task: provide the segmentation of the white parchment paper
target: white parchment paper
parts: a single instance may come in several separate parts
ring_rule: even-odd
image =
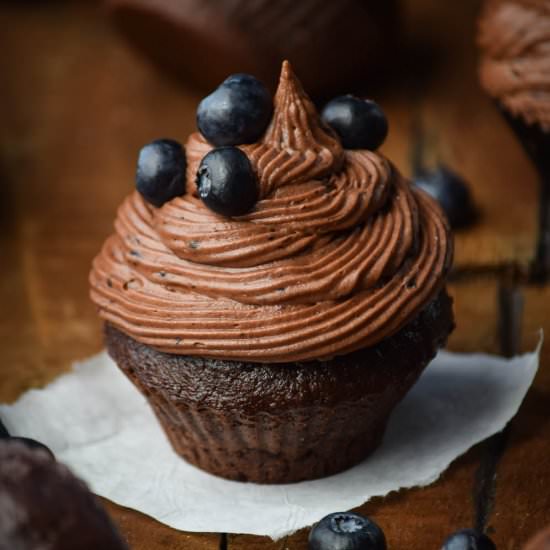
[[[469,355],[440,352],[393,414],[381,447],[363,463],[345,472],[325,479],[288,485],[270,486],[228,481],[207,474],[183,461],[172,450],[146,401],[104,353],[75,365],[72,372],[59,378],[44,389],[27,391],[14,405],[0,405],[0,415],[11,434],[35,438],[48,445],[57,457],[87,482],[95,493],[120,504],[140,511],[172,527],[186,531],[246,533],[280,538],[314,522],[330,512],[347,510],[362,504],[374,496],[381,496],[401,488],[426,485],[436,480],[452,461],[476,443],[501,430],[517,411],[537,371],[540,345],[536,351],[510,360],[479,354]]]

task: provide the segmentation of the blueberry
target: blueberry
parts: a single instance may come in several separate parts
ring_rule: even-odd
[[[466,183],[460,176],[444,166],[439,166],[436,170],[430,171],[421,171],[414,177],[413,182],[416,186],[423,190],[437,200],[445,213],[452,227],[457,228],[465,226],[474,219],[475,213],[469,189]]]
[[[309,536],[309,550],[386,550],[386,542],[383,532],[377,524],[368,518],[351,512],[331,513],[319,521],[311,530]]]
[[[144,146],[140,151],[137,164],[136,187],[145,200],[157,207],[161,207],[164,203],[185,192],[186,159],[184,150],[180,143],[167,139],[158,139]]]
[[[456,532],[449,536],[444,542],[440,550],[496,550],[496,546],[489,537],[472,529],[465,529]]]
[[[235,147],[221,147],[212,150],[203,158],[198,169],[196,182],[200,197],[207,206],[215,212],[227,216],[237,216],[245,214],[253,208],[258,198],[258,189],[256,176],[248,158],[241,150]]]
[[[351,95],[338,96],[326,104],[321,114],[322,118],[339,136],[343,146],[348,149],[361,149],[376,150],[383,144],[388,132],[388,123],[384,113],[377,103],[373,101],[361,99]]]
[[[265,86],[253,76],[246,74],[235,74],[230,76],[213,92],[201,101],[197,110],[197,125],[200,132],[209,142],[215,146],[240,145],[255,142],[263,135],[271,119],[273,108],[273,103],[271,95]]]

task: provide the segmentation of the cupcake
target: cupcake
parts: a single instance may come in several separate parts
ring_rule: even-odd
[[[483,88],[494,100],[537,168],[541,179],[540,196],[539,239],[534,267],[536,277],[547,279],[550,272],[550,0],[488,0],[480,17],[478,41],[481,49],[480,80]]]
[[[353,466],[369,455],[381,441],[389,415],[445,341],[453,326],[452,304],[445,290],[445,278],[452,261],[452,242],[444,215],[429,196],[411,186],[385,157],[360,145],[376,148],[385,135],[385,118],[373,103],[346,96],[335,101],[322,119],[285,61],[274,101],[256,78],[234,74],[199,105],[198,131],[189,137],[183,150],[175,141],[161,140],[143,148],[138,164],[137,190],[128,196],[119,209],[114,230],[95,259],[90,276],[92,298],[105,324],[106,347],[117,364],[149,401],[176,452],[192,464],[225,478],[266,483],[285,483],[327,476]]]
[[[480,80],[483,88],[514,120],[521,121],[526,127],[537,127],[547,135],[550,131],[550,55],[548,55],[548,45],[550,41],[550,0],[487,0],[479,22],[479,43],[482,55],[480,65]]]
[[[292,0],[178,0],[104,0],[116,26],[128,40],[158,66],[187,84],[194,84],[207,89],[215,86],[231,72],[244,71],[250,72],[263,79],[269,86],[276,85],[280,64],[283,59],[290,59],[312,94],[326,94],[363,84],[367,72],[373,76],[382,72],[383,64],[397,42],[397,0],[341,0],[337,2],[326,2],[322,0],[303,0],[298,3]]]
[[[0,445],[0,549],[49,550],[127,550],[127,546],[115,529],[106,513],[95,496],[91,494],[83,482],[78,479],[63,465],[57,462],[44,449],[32,448],[20,441],[3,440]]]

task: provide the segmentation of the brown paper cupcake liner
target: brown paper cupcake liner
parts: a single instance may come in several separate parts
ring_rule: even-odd
[[[388,404],[379,403],[376,397],[371,397],[370,402],[335,410],[327,407],[313,407],[309,410],[277,415],[259,413],[252,419],[200,409],[180,403],[175,405],[168,395],[158,392],[150,402],[175,451],[189,462],[213,474],[230,479],[263,483],[286,483],[322,477],[344,470],[358,463],[379,445],[394,399]],[[361,426],[350,441],[346,427],[350,422]],[[374,403],[380,406],[376,414],[372,414],[371,407]]]

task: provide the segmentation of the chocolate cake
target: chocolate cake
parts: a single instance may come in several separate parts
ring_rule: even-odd
[[[119,366],[148,399],[178,454],[207,471],[233,479],[277,483],[309,479],[335,473],[364,459],[380,441],[391,409],[405,395],[453,327],[452,308],[443,288],[452,258],[452,242],[444,215],[432,199],[410,185],[384,156],[366,149],[344,149],[339,138],[320,117],[289,66],[284,64],[269,124],[258,141],[231,147],[232,132],[241,132],[240,124],[214,124],[216,116],[225,117],[236,92],[235,113],[244,101],[266,102],[260,84],[250,76],[236,75],[225,81],[218,93],[223,109],[217,111],[216,96],[205,99],[199,109],[199,126],[208,137],[195,132],[185,143],[186,162],[174,161],[184,150],[165,139],[146,146],[140,155],[136,192],[129,196],[119,210],[114,231],[95,260],[90,277],[92,298],[106,324],[106,347]],[[220,201],[241,196],[244,180],[255,183],[255,203],[237,216],[221,214]],[[158,204],[151,192],[165,181],[178,182],[186,165],[185,192]],[[369,105],[360,119],[368,126],[372,111]],[[222,195],[210,195],[221,184]],[[212,145],[223,138],[223,148]]]
[[[138,342],[110,325],[105,328],[107,349],[119,366],[147,397],[176,451],[189,462],[225,478],[265,483],[298,481],[326,476],[343,470],[359,462],[379,445],[390,412],[414,383],[452,329],[451,300],[444,292],[396,334],[377,345],[327,360],[276,364],[233,361],[162,353]]]

